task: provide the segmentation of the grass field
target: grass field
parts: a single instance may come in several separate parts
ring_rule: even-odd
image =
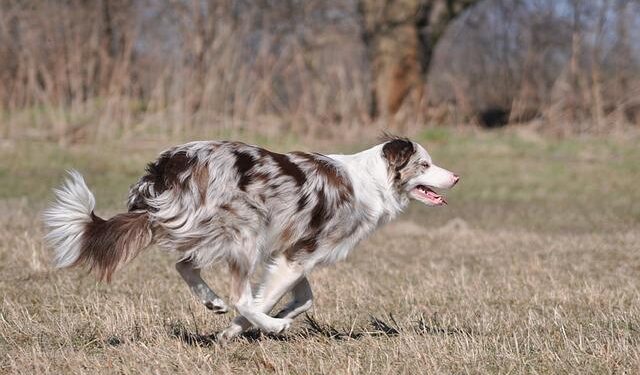
[[[221,348],[212,337],[228,323],[230,315],[213,315],[193,298],[173,268],[173,256],[151,248],[117,274],[112,284],[99,284],[82,270],[52,271],[47,250],[43,245],[39,214],[67,167],[81,170],[97,197],[99,215],[107,216],[123,210],[128,186],[137,179],[146,161],[162,149],[162,145],[148,145],[142,149],[125,145],[77,146],[64,151],[51,144],[7,144],[0,146],[0,373],[294,373],[433,373],[640,373],[640,147],[632,140],[591,139],[552,141],[510,133],[459,134],[441,130],[426,131],[421,139],[438,163],[463,175],[461,183],[448,195],[449,207],[429,209],[413,204],[406,214],[359,245],[347,261],[309,275],[317,299],[308,319],[301,317],[284,336],[263,336],[254,332]],[[228,272],[222,268],[207,271],[205,277],[215,290],[227,295]],[[275,144],[282,151],[290,145]]]

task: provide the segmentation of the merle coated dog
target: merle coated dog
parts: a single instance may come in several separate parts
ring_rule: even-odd
[[[357,243],[381,225],[396,217],[413,199],[430,206],[446,205],[445,198],[433,189],[451,189],[460,178],[451,172],[435,165],[425,149],[407,138],[387,137],[382,144],[352,155],[324,155],[304,152],[278,153],[239,142],[199,141],[174,147],[162,153],[156,161],[148,165],[146,173],[130,190],[127,211],[106,220],[94,215],[95,199],[79,173],[72,170],[65,185],[56,191],[56,201],[43,215],[48,231],[46,239],[55,251],[55,262],[58,267],[85,265],[102,279],[110,280],[114,271],[152,244],[177,253],[179,258],[176,268],[193,293],[208,308],[218,313],[228,312],[227,304],[201,278],[200,269],[222,261],[228,265],[232,276],[231,300],[239,316],[218,336],[222,341],[229,340],[252,326],[268,332],[281,332],[289,327],[293,318],[312,306],[312,291],[306,276],[315,266],[331,264],[345,258]],[[289,291],[293,297],[283,310],[272,316],[268,315],[277,302]],[[265,270],[261,283],[254,292],[250,283],[251,275],[262,266]]]

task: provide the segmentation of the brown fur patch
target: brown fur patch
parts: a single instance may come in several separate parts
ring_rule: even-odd
[[[176,186],[180,183],[178,177],[181,173],[194,166],[197,161],[196,157],[188,157],[186,151],[179,151],[177,152],[164,152],[157,161],[148,165],[147,170],[148,174],[144,177],[154,183],[154,190],[157,194],[161,194],[166,190]]]
[[[309,198],[309,194],[305,192],[299,199],[297,205],[297,211],[299,212],[301,211],[307,206]]]
[[[87,265],[90,271],[96,271],[100,280],[110,281],[113,273],[119,265],[133,259],[142,250],[149,245],[152,239],[151,225],[147,213],[127,213],[119,214],[106,221],[92,213],[92,222],[88,223],[82,237],[82,243],[80,255],[74,265]]]
[[[263,181],[261,182],[266,182],[270,181],[271,177],[269,174],[260,172],[257,172],[253,174],[253,178],[256,180]]]
[[[252,182],[253,177],[250,172],[256,164],[256,158],[251,154],[246,152],[238,151],[234,151],[236,158],[235,167],[237,170],[240,177],[238,182],[238,186],[241,190],[246,191],[247,186]]]
[[[296,242],[285,250],[284,253],[285,257],[290,261],[301,255],[302,252],[310,253],[314,252],[317,248],[317,239],[312,236],[306,236]]]
[[[392,168],[397,171],[401,169],[406,166],[409,161],[411,157],[415,152],[415,148],[412,142],[408,140],[404,139],[396,139],[386,143],[383,147],[383,154],[389,163]]]
[[[350,180],[338,169],[329,161],[325,159],[325,155],[315,154],[317,155],[301,152],[296,152],[295,155],[304,158],[312,164],[315,170],[324,177],[329,185],[337,190],[340,198],[341,202],[348,200],[353,196],[353,187]]]
[[[153,184],[153,195],[157,196],[161,194],[165,191],[179,186],[184,187],[180,184],[179,175],[191,168],[197,165],[197,158],[188,156],[186,151],[176,151],[170,150],[161,154],[157,160],[147,165],[146,170],[147,173],[140,179],[144,182],[148,182]],[[135,200],[131,202],[128,209],[130,212],[140,210],[149,210],[152,208],[147,204],[146,199],[151,198],[149,191],[142,194],[136,194]],[[187,183],[187,179],[182,183]]]
[[[200,197],[201,204],[204,204],[206,201],[207,192],[209,185],[209,172],[208,165],[202,163],[198,163],[193,169],[191,177],[197,187]]]
[[[293,178],[298,186],[302,186],[306,181],[306,177],[305,173],[301,170],[299,166],[292,162],[286,155],[272,152],[264,149],[260,149],[261,154],[264,156],[270,156],[278,166],[283,174],[287,175]]]
[[[311,216],[309,221],[308,230],[305,236],[284,250],[284,254],[287,259],[291,260],[301,255],[303,252],[310,253],[314,252],[317,248],[318,244],[318,238],[321,234],[327,221],[330,217],[330,213],[327,204],[325,193],[322,191],[318,192],[317,202],[311,212]]]
[[[402,169],[406,167],[415,152],[415,148],[413,144],[410,140],[403,138],[396,138],[384,144],[383,149],[383,155],[387,161],[389,166],[389,172],[390,176],[393,176],[394,183],[397,185],[401,184],[402,176]]]
[[[326,198],[323,191],[318,193],[317,202],[311,212],[311,218],[309,223],[309,227],[314,231],[318,229],[325,223],[328,218],[329,214],[328,209],[326,203]]]

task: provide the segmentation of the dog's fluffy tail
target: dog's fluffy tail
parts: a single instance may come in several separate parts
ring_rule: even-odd
[[[132,259],[152,242],[153,235],[148,213],[143,211],[125,213],[119,214],[107,220],[100,218],[94,214],[95,198],[87,186],[81,174],[76,171],[69,171],[69,177],[61,188],[55,190],[56,200],[44,213],[43,218],[48,231],[45,239],[55,251],[54,264],[59,268],[81,265],[87,265],[90,271],[95,271],[99,279],[110,281],[113,272],[121,265]]]

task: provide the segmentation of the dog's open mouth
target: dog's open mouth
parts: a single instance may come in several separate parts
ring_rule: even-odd
[[[433,190],[431,188],[424,185],[419,185],[414,188],[410,192],[413,197],[425,203],[432,205],[445,205],[447,204],[446,200],[444,196],[438,194]]]

